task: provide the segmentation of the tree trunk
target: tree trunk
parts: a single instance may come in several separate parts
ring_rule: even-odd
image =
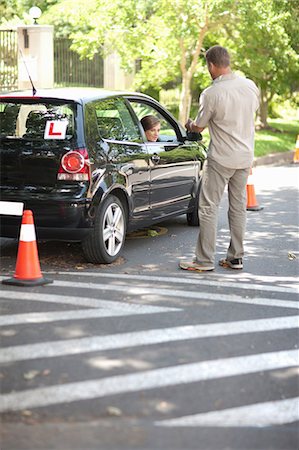
[[[187,57],[187,53],[185,45],[182,39],[180,40],[181,58],[180,65],[182,77],[182,89],[180,98],[179,113],[179,119],[180,123],[184,126],[186,122],[189,117],[191,105],[192,96],[191,95],[191,84],[192,78],[196,69],[199,57],[202,47],[204,37],[208,29],[208,10],[206,6],[205,17],[205,22],[204,27],[200,28],[195,48],[192,54],[191,60],[188,68]]]
[[[267,121],[268,115],[268,100],[267,93],[265,90],[261,89],[261,100],[260,104],[259,113],[260,127],[263,128],[268,128],[269,126]]]
[[[179,122],[184,126],[188,119],[190,114],[191,102],[192,99],[191,94],[191,80],[187,73],[185,73],[184,75],[183,73],[182,86],[182,90],[180,95],[179,114]]]

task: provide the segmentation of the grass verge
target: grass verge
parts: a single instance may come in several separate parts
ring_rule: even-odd
[[[255,137],[255,157],[263,156],[274,153],[290,151],[295,149],[296,140],[299,133],[299,120],[291,119],[269,119],[268,122],[272,129],[268,130],[260,130],[256,132]]]

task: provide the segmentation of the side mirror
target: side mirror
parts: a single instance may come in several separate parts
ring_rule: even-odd
[[[192,132],[188,131],[186,132],[187,140],[192,141],[200,141],[202,140],[202,136],[201,133],[197,132]]]

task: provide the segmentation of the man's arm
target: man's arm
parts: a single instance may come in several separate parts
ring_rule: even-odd
[[[199,108],[197,116],[195,120],[189,119],[185,125],[188,131],[201,133],[207,126],[212,116],[213,109],[213,105],[211,105],[211,96],[207,94],[207,89],[201,93],[199,101]],[[196,125],[200,123],[200,126]]]
[[[196,125],[195,124],[193,120],[189,118],[186,124],[185,125],[186,129],[191,132],[195,132],[200,133],[206,128],[204,127],[199,127]]]

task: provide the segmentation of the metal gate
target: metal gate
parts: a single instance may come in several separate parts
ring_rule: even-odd
[[[18,73],[17,38],[17,34],[15,30],[0,30],[0,91],[4,92],[17,89],[18,83]]]
[[[97,54],[91,59],[80,59],[79,54],[70,49],[71,44],[71,40],[64,38],[56,38],[54,41],[54,80],[56,86],[75,86],[98,87],[103,87],[103,57]]]
[[[54,82],[55,86],[78,86],[103,87],[104,82],[103,71],[103,56],[96,54],[93,59],[80,59],[79,55],[70,49],[71,44],[71,40],[63,38],[54,38]],[[18,57],[17,34],[16,30],[0,30],[0,92],[6,92],[12,90],[18,89]]]

